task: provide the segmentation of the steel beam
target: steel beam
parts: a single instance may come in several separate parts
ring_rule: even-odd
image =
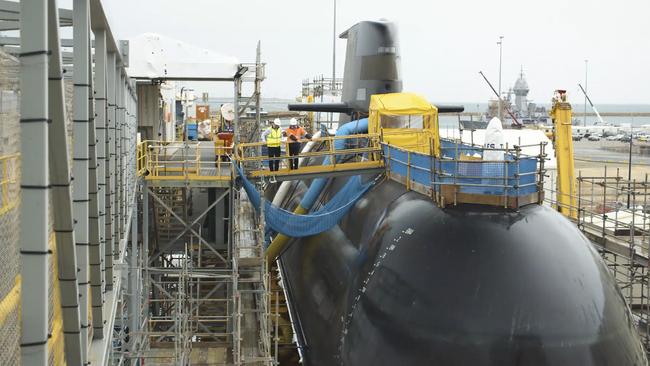
[[[124,201],[124,166],[123,141],[124,123],[123,118],[125,85],[125,81],[121,67],[116,73],[116,91],[115,114],[116,127],[115,146],[116,156],[115,154],[116,168],[115,172],[116,178],[116,183],[115,187],[116,195],[116,216],[115,235],[122,238],[124,231]]]
[[[89,37],[89,11],[88,0],[73,0],[73,17],[76,25],[73,30],[74,50],[74,60],[73,127],[74,144],[73,165],[73,213],[76,224],[75,229],[75,237],[76,249],[79,271],[78,276],[81,325],[82,351],[83,363],[87,362],[88,353],[89,309],[90,298],[89,285],[89,176],[89,115],[88,105],[89,91],[89,72],[88,65],[90,56]]]
[[[92,61],[89,57],[89,96],[88,100],[89,110],[89,154],[90,158],[89,173],[89,194],[90,198],[89,209],[89,258],[91,290],[93,338],[96,338],[103,334],[104,317],[102,311],[104,299],[103,292],[103,273],[102,269],[104,254],[102,243],[100,236],[100,227],[99,204],[99,197],[103,195],[103,191],[99,192],[98,179],[98,175],[104,175],[98,173],[97,149],[98,141],[96,134],[95,109],[93,73]],[[90,39],[90,31],[88,35]]]
[[[105,224],[106,232],[105,261],[106,271],[105,270],[106,288],[107,292],[113,289],[113,256],[115,252],[115,248],[119,242],[119,238],[114,238],[114,198],[115,194],[114,190],[115,184],[114,174],[115,168],[115,143],[115,85],[116,57],[115,53],[109,52],[107,58],[107,107],[106,130],[107,134],[106,139],[106,155],[105,163],[106,173],[105,177],[106,187],[105,195],[106,203],[106,220]]]
[[[140,273],[138,244],[138,220],[137,203],[133,208],[131,224],[131,241],[129,257],[128,289],[129,297],[129,326],[131,335],[130,338],[129,350],[133,351],[137,349],[137,338],[134,334],[139,331],[140,317],[140,311],[142,294],[140,291]]]
[[[103,287],[106,283],[105,272],[106,263],[105,259],[106,249],[106,162],[106,121],[107,107],[106,98],[107,94],[106,89],[107,65],[106,34],[104,30],[95,30],[94,32],[96,45],[95,50],[95,91],[96,113],[95,119],[97,163],[98,197],[99,235],[100,239],[101,265]],[[104,286],[101,291],[104,292]]]
[[[20,46],[20,37],[0,36],[0,45],[5,46]],[[61,38],[60,41],[60,47],[73,47],[73,40],[68,38]],[[61,57],[65,58],[67,53],[63,52]],[[91,47],[95,47],[94,41],[91,41]]]
[[[157,252],[153,257],[154,258],[162,254],[170,247],[174,244],[182,237],[208,213],[213,208],[225,198],[231,190],[226,190],[213,202],[202,212],[188,225],[188,224],[181,219],[181,223],[186,227],[170,241],[165,243],[164,247],[159,248]],[[157,244],[160,245],[160,243]]]
[[[149,189],[146,180],[143,179],[142,184],[142,253],[142,260],[143,270],[142,277],[144,280],[142,292],[144,296],[143,314],[145,327],[148,327],[147,319],[149,318],[149,306],[150,280],[149,267],[148,263],[149,257]],[[145,337],[142,344],[146,344],[147,340]],[[141,331],[146,331],[149,329],[141,329]]]
[[[52,122],[48,136],[50,161],[50,177],[52,189],[52,216],[57,252],[58,275],[63,323],[64,349],[66,363],[70,365],[83,366],[81,347],[81,328],[79,304],[79,291],[77,283],[77,259],[75,250],[71,184],[71,179],[69,167],[69,155],[65,108],[65,97],[58,31],[55,1],[49,1],[49,48],[52,53],[50,58],[48,82],[49,86],[49,109]]]
[[[182,224],[187,227],[189,227],[189,231],[196,236],[199,241],[209,249],[220,259],[225,263],[229,262],[211,245],[195,230],[190,226],[180,217],[152,191],[148,193],[150,193],[156,202],[162,206],[175,218]],[[152,257],[149,263],[152,263],[155,258],[156,257]]]
[[[11,20],[16,21],[20,20],[20,15],[22,10],[18,2],[14,1],[4,0],[0,0],[0,20]],[[58,15],[59,26],[71,26],[73,21],[72,16],[72,12],[68,9],[58,9],[57,7]]]
[[[20,1],[21,19],[20,23],[22,52],[20,65],[21,71],[21,96],[20,101],[21,125],[21,178],[22,200],[20,211],[21,221],[30,225],[21,225],[20,230],[22,272],[21,291],[21,357],[23,365],[48,365],[48,289],[49,285],[48,246],[48,217],[49,195],[48,138],[48,13],[46,0]]]

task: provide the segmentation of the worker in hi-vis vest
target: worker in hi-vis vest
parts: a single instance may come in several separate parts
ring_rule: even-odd
[[[279,158],[281,154],[281,145],[283,133],[280,127],[280,120],[281,119],[277,118],[272,121],[270,126],[262,135],[262,139],[267,145],[269,161],[269,167],[270,171],[278,171],[280,163]]]
[[[311,135],[306,132],[303,128],[299,126],[297,121],[295,118],[291,118],[289,126],[284,132],[287,137],[289,156],[297,156],[300,152],[301,144],[300,140],[304,138],[311,139]],[[298,158],[293,157],[289,159],[289,168],[293,170],[294,169],[298,169]]]

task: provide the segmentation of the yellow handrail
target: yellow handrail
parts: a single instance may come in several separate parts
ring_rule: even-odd
[[[295,141],[282,141],[286,148],[286,154],[277,159],[322,157],[327,156],[334,157],[338,155],[358,154],[379,152],[381,150],[379,134],[356,134],[358,135],[334,136],[316,138],[309,140],[300,140],[295,142],[304,142],[325,143],[326,147],[324,150],[301,153],[293,156],[289,156],[288,151],[288,144]],[[242,162],[259,162],[269,160],[269,156],[245,156],[246,149],[259,149],[267,144],[264,142],[255,142],[253,143],[241,143],[237,146],[235,160]],[[338,140],[368,140],[367,146],[363,147],[354,147],[350,148],[336,149],[335,142]],[[370,159],[374,158],[372,154],[369,154]],[[334,165],[336,159],[332,159]]]
[[[230,179],[230,169],[224,172],[225,164],[230,164],[228,160],[232,155],[232,147],[216,146],[199,142],[184,143],[148,140],[140,143],[137,150],[137,168],[138,174],[146,179],[174,179],[191,180]],[[184,151],[182,156],[174,156],[174,151],[169,151],[170,147]],[[202,160],[202,151],[208,151],[214,157]],[[216,168],[215,174],[206,173],[206,168]]]

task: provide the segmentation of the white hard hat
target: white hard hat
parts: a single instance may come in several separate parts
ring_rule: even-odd
[[[276,118],[273,120],[273,124],[280,126],[281,122],[282,121],[278,118]]]
[[[290,120],[290,124],[288,125],[293,126],[297,126],[298,124],[298,123],[296,119],[297,118],[291,118]]]

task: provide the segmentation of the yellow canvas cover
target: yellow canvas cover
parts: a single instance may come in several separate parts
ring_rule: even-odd
[[[440,150],[438,120],[437,108],[430,103],[422,96],[412,93],[390,93],[372,95],[369,108],[369,133],[379,133],[382,137],[382,141],[397,146],[402,147],[408,150],[430,154],[432,146],[436,156],[440,156]],[[381,115],[392,116],[403,116],[407,115],[422,116],[422,124],[421,128],[387,128],[381,126]],[[428,142],[433,138],[433,144]]]

